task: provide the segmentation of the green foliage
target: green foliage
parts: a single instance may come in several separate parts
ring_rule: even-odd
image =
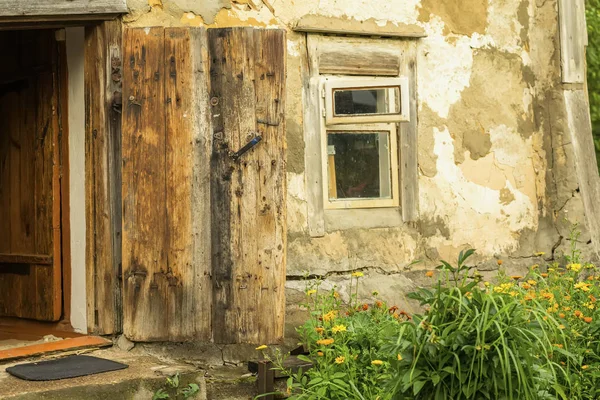
[[[442,261],[438,268],[438,279],[432,287],[418,289],[407,296],[421,303],[423,312],[411,316],[394,306],[389,308],[373,292],[374,304],[358,304],[357,289],[362,273],[356,272],[352,275],[349,302],[343,302],[335,290],[321,291],[319,282],[306,288],[307,302],[303,305],[310,311],[310,318],[298,330],[309,353],[304,359],[313,363],[313,369],[292,374],[288,371],[288,394],[291,399],[424,400],[477,400],[481,399],[524,400],[562,399],[577,400],[600,400],[600,269],[593,264],[582,262],[582,253],[578,248],[579,232],[575,226],[569,238],[571,247],[560,263],[545,264],[539,252],[531,259],[540,264],[533,264],[524,276],[508,276],[501,270],[494,283],[483,282],[476,268],[467,264],[474,250],[461,252],[455,264]],[[283,357],[278,353],[273,360],[277,368],[283,370]],[[424,275],[433,278],[433,270]]]
[[[587,63],[587,79],[591,113],[591,117],[598,164],[600,169],[600,0],[586,0],[586,14],[588,34]]]
[[[191,383],[184,387],[180,388],[180,379],[179,374],[174,375],[174,376],[166,378],[166,387],[158,389],[153,395],[152,400],[177,399],[186,399],[193,398],[199,391],[199,387],[196,383]]]
[[[553,338],[560,337],[560,331],[541,308],[524,306],[515,301],[511,295],[479,288],[476,281],[466,280],[469,269],[464,262],[474,252],[470,250],[460,254],[456,268],[444,261],[439,268],[451,276],[456,286],[442,285],[441,280],[435,289],[422,289],[408,296],[418,301],[428,310],[422,315],[414,315],[414,321],[403,323],[394,343],[384,347],[388,352],[401,354],[402,360],[395,365],[395,373],[388,386],[398,399],[533,399],[556,398],[557,394],[564,393],[559,383],[559,376],[565,375],[561,367],[549,358],[553,350]]]

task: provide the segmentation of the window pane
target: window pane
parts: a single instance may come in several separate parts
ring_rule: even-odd
[[[328,144],[327,149],[328,163],[329,199],[376,198],[391,198],[391,173],[389,147],[389,132],[328,132],[327,137]]]
[[[338,116],[361,115],[394,114],[400,113],[400,95],[398,87],[390,87],[386,88],[343,89],[335,89],[333,94],[334,98],[334,115]]]

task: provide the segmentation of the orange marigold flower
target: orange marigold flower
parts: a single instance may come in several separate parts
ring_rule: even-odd
[[[324,353],[322,351],[318,351],[317,354],[318,355],[316,356],[323,357]]]
[[[389,308],[388,311],[390,313],[394,313],[397,309],[398,311],[398,307],[397,306],[393,306]]]
[[[596,297],[590,294],[589,297],[590,301],[593,303],[594,303],[598,300],[595,298]]]
[[[563,313],[559,313],[559,317],[561,318],[565,318],[565,314]]]
[[[316,327],[315,330],[318,334],[322,334],[324,332],[324,328],[320,327]]]
[[[426,276],[431,278],[432,276],[433,278],[434,272],[432,271],[427,271],[425,274]]]
[[[589,324],[590,323],[591,323],[593,319],[591,318],[593,317],[584,317],[584,321]]]
[[[580,317],[582,314],[582,312],[578,310],[577,309],[574,313],[575,318],[576,317]]]
[[[376,305],[377,308],[381,308],[383,307],[383,303],[380,301],[376,301],[375,305]]]
[[[316,341],[316,344],[321,345],[327,346],[332,344],[335,342],[333,338],[328,338],[326,339],[321,339]]]
[[[517,280],[522,279],[523,277],[519,275],[514,275],[510,277],[512,278],[510,279]]]
[[[531,285],[527,283],[523,283],[522,286],[523,289],[527,290],[531,289]]]
[[[499,266],[503,264],[503,261],[499,259],[498,261],[497,259],[497,265],[499,265]]]
[[[542,273],[540,274],[543,278],[547,278],[548,277],[548,273]]]
[[[529,284],[533,286],[535,286],[537,283],[538,282],[532,279],[530,279],[526,282]]]
[[[368,310],[369,307],[368,304],[367,305],[366,303],[362,305],[362,309],[365,311]]]

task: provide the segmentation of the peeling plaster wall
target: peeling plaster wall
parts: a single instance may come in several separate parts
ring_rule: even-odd
[[[287,294],[291,315],[304,287],[302,275],[325,278],[324,288],[336,286],[343,296],[347,296],[349,271],[361,270],[366,274],[361,295],[367,298],[372,290],[378,290],[391,302],[405,302],[404,292],[426,282],[422,269],[433,267],[439,258],[454,260],[461,249],[474,247],[485,275],[493,276],[497,259],[502,258],[509,273],[523,268],[534,262],[533,253],[543,251],[547,258],[558,258],[569,245],[568,234],[572,223],[581,222],[584,251],[587,238],[583,221],[583,211],[567,129],[559,63],[556,0],[391,0],[387,1],[351,0],[129,0],[130,13],[123,20],[131,26],[251,26],[288,29],[287,122],[288,164],[288,225],[289,233]],[[373,20],[380,26],[388,24],[419,25],[428,36],[418,40],[418,137],[420,217],[416,224],[397,223],[397,218],[380,217],[370,228],[352,227],[351,213],[344,229],[329,229],[322,238],[311,238],[308,233],[308,214],[304,151],[302,90],[307,67],[306,35],[290,30],[295,21],[308,13],[338,19],[340,24]],[[422,260],[422,264],[410,265],[414,260]]]

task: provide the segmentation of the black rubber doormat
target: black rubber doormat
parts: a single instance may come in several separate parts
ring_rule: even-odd
[[[14,376],[25,380],[34,381],[46,381],[72,378],[112,371],[124,369],[129,365],[91,356],[75,355],[58,359],[17,365],[12,367],[6,368],[7,372]]]

